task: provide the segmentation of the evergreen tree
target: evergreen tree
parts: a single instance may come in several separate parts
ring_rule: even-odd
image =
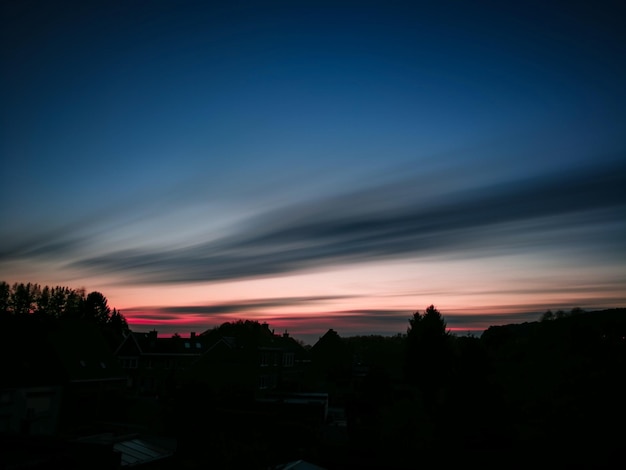
[[[94,322],[97,324],[102,326],[108,323],[111,315],[111,311],[106,298],[102,293],[95,291],[88,294],[84,302],[82,316],[86,320]]]
[[[116,332],[124,334],[129,331],[129,327],[125,318],[118,310],[114,308],[108,321],[108,325]]]
[[[12,288],[10,295],[10,308],[14,315],[21,316],[29,315],[35,311],[35,307],[40,289],[38,284],[25,283],[15,283]]]
[[[29,283],[15,283],[11,286],[3,280],[0,284],[0,315],[9,318],[14,318],[19,322],[27,321],[28,323],[45,324],[52,325],[56,320],[69,319],[80,319],[97,324],[114,341],[121,339],[129,330],[127,322],[123,315],[118,311],[109,307],[107,299],[102,293],[95,291],[85,296],[85,290],[58,286],[52,287]]]
[[[8,314],[10,310],[10,303],[11,289],[8,283],[3,280],[0,284],[0,315]]]
[[[407,330],[407,343],[406,374],[409,382],[418,386],[424,395],[425,400],[434,404],[438,399],[439,392],[445,387],[452,371],[453,357],[452,342],[453,338],[447,329],[447,325],[441,314],[434,306],[430,305],[423,314],[415,312],[409,320],[409,326]]]

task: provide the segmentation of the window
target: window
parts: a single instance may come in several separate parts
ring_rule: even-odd
[[[136,369],[138,365],[138,359],[136,358],[129,358],[127,357],[122,359],[122,367],[125,369]]]
[[[269,376],[265,375],[261,375],[260,377],[259,375],[259,389],[267,389],[269,385]]]
[[[292,367],[294,364],[294,353],[290,352],[287,352],[283,354],[283,366],[286,367]]]

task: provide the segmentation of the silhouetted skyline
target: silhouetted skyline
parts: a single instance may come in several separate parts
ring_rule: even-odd
[[[258,319],[310,339],[331,325],[344,335],[404,332],[411,313],[433,303],[444,313],[452,330],[482,330],[491,325],[536,319],[548,309],[601,309],[626,305],[626,140],[626,41],[624,8],[617,3],[525,2],[516,6],[501,3],[428,2],[62,2],[16,2],[2,7],[2,121],[3,203],[0,231],[0,279],[102,291],[134,329],[184,334],[241,318]]]

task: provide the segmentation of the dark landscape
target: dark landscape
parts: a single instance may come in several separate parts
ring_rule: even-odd
[[[270,325],[242,319],[188,335],[161,337],[155,331],[141,333],[130,330],[123,315],[109,306],[105,295],[66,288],[2,283],[0,301],[2,380],[0,388],[0,469],[203,469],[226,468],[266,469],[433,468],[437,467],[526,468],[539,465],[554,468],[613,468],[623,457],[626,385],[626,309],[549,311],[536,321],[490,327],[479,336],[453,336],[446,327],[445,314],[432,305],[407,317],[407,331],[393,336],[344,336],[330,328],[314,345],[306,345],[286,332],[275,332]]]
[[[626,1],[362,0],[3,0],[0,7],[0,470],[255,470],[626,469]]]

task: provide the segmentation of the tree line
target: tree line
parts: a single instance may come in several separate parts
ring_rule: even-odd
[[[415,468],[415,462],[459,464],[474,460],[500,468],[517,463],[524,469],[547,456],[565,467],[577,464],[596,469],[619,457],[626,435],[616,424],[626,421],[626,383],[622,371],[626,369],[626,309],[586,312],[581,309],[543,313],[539,321],[489,327],[481,336],[453,336],[440,312],[431,304],[423,312],[417,311],[408,318],[407,332],[387,337],[377,335],[342,338],[332,329],[304,354],[306,366],[300,377],[302,390],[328,391],[330,405],[346,409],[346,437],[335,441],[289,416],[271,428],[290,442],[285,454],[272,433],[266,432],[267,424],[255,421],[259,413],[224,405],[198,385],[176,387],[162,402],[163,424],[180,439],[181,455],[202,459],[209,453],[214,460],[259,461],[257,451],[244,452],[252,444],[267,455],[287,455],[303,441],[308,454],[330,468]],[[99,324],[110,345],[118,345],[119,333],[130,331],[122,313],[109,307],[103,294],[80,289],[0,282],[0,334],[13,335],[12,325],[46,329],[68,318]],[[226,335],[248,339],[254,344],[256,336],[272,331],[257,321],[238,320],[200,334],[211,343]],[[258,442],[250,443],[239,431],[256,427]],[[220,442],[207,429],[219,429]],[[236,422],[236,428],[224,434],[224,428]],[[250,419],[249,426],[241,426],[244,419]]]
[[[80,320],[92,323],[117,336],[125,334],[130,330],[128,324],[122,313],[115,308],[111,309],[105,296],[96,290],[87,294],[85,289],[75,289],[63,286],[42,286],[36,283],[15,283],[11,285],[4,281],[0,281],[0,315],[3,320],[11,320],[18,321],[27,320],[42,324],[52,324],[65,320]]]

